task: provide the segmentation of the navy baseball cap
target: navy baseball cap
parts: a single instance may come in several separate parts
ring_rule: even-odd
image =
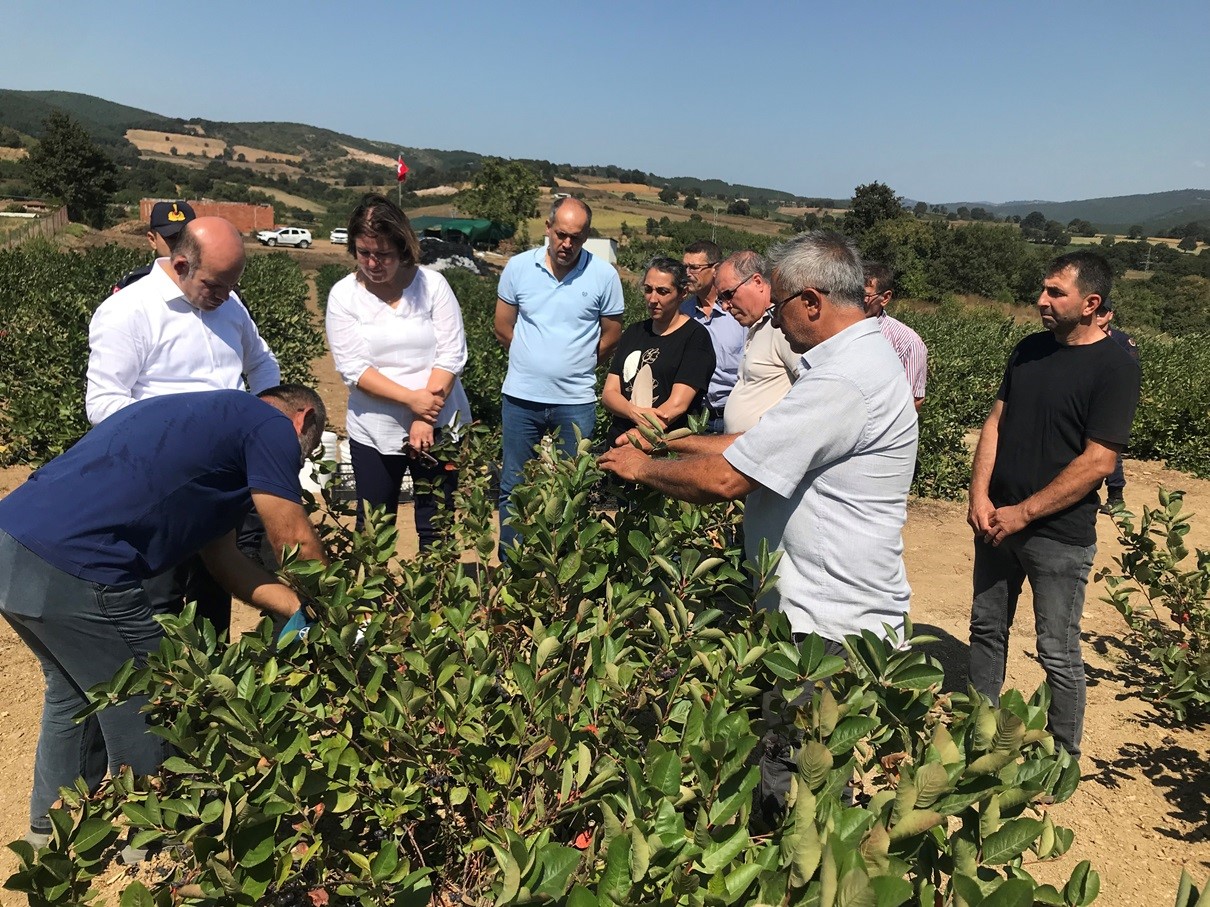
[[[150,217],[150,229],[155,231],[165,238],[169,238],[179,233],[187,223],[195,219],[195,213],[189,204],[184,201],[160,201],[153,206]]]

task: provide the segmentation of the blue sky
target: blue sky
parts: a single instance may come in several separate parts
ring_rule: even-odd
[[[1074,199],[1210,186],[1210,45],[1210,2],[1161,2],[853,2],[847,3],[615,2],[547,4],[483,2],[237,2],[160,3],[6,0],[0,15],[6,37],[0,57],[0,87],[80,91],[170,116],[302,122],[405,145],[641,169],[665,176],[713,177],[813,196],[848,197],[856,185],[879,179],[906,197],[933,202]]]

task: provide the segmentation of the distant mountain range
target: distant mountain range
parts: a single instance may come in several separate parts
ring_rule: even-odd
[[[1124,234],[1134,225],[1143,226],[1145,235],[1155,235],[1172,227],[1196,221],[1210,224],[1210,189],[1184,189],[1163,192],[1060,202],[1046,201],[1016,201],[1003,203],[973,202],[947,203],[948,210],[955,211],[959,206],[984,208],[999,218],[1015,215],[1024,217],[1034,211],[1040,211],[1046,218],[1066,224],[1077,218],[1089,221],[1104,232]]]
[[[299,169],[305,174],[331,178],[335,167],[351,166],[362,155],[390,157],[403,152],[414,175],[409,185],[437,185],[443,178],[464,179],[489,155],[459,150],[426,149],[362,138],[304,124],[280,122],[225,122],[169,117],[84,94],[58,91],[19,91],[0,88],[0,124],[35,139],[41,132],[43,121],[53,108],[63,110],[83,125],[98,143],[110,150],[119,161],[131,162],[139,152],[126,138],[126,130],[137,129],[174,133],[198,132],[231,145],[247,146],[271,153],[302,157]],[[1210,223],[1210,189],[1185,189],[1156,193],[1070,201],[959,202],[947,203],[948,209],[982,207],[1001,218],[1013,215],[1024,217],[1035,210],[1064,224],[1076,218],[1087,220],[1106,232],[1124,234],[1133,225],[1141,225],[1147,235],[1155,235],[1169,228],[1194,221]],[[732,184],[716,179],[684,176],[668,177],[649,176],[652,185],[671,186],[684,193],[694,188],[703,194],[749,199],[755,202],[792,204],[805,198],[784,190]],[[542,171],[553,172],[554,164],[536,160]]]

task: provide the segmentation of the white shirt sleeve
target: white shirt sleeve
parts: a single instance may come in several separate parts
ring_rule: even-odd
[[[355,278],[351,276],[340,280],[330,291],[325,319],[325,329],[336,369],[349,388],[356,388],[360,378],[371,365],[369,347],[365,340],[352,306],[351,291]]]
[[[858,388],[843,378],[826,376],[812,379],[807,385],[799,383],[778,403],[766,412],[758,423],[742,435],[724,452],[724,456],[735,468],[782,498],[790,498],[807,473],[855,453],[868,423],[868,406]]]
[[[281,384],[281,374],[279,364],[274,354],[261,336],[244,303],[236,294],[232,293],[224,305],[238,305],[243,314],[241,333],[243,370],[251,393],[255,394]]]
[[[431,302],[431,310],[436,342],[435,354],[432,366],[460,376],[467,362],[468,353],[463,321],[458,301],[447,280],[437,272],[426,272],[427,291]]]
[[[87,370],[86,413],[93,426],[135,401],[132,391],[143,370],[146,353],[146,329],[143,313],[118,295],[106,300],[95,310],[89,329],[90,350]]]

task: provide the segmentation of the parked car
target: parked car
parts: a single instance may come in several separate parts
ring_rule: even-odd
[[[348,232],[346,228],[336,228],[331,231],[330,236],[330,242],[336,244],[347,244],[348,240]]]
[[[268,246],[291,245],[303,249],[308,248],[312,242],[312,236],[310,231],[300,228],[282,227],[269,230],[262,230],[257,233],[257,237],[260,243]]]

